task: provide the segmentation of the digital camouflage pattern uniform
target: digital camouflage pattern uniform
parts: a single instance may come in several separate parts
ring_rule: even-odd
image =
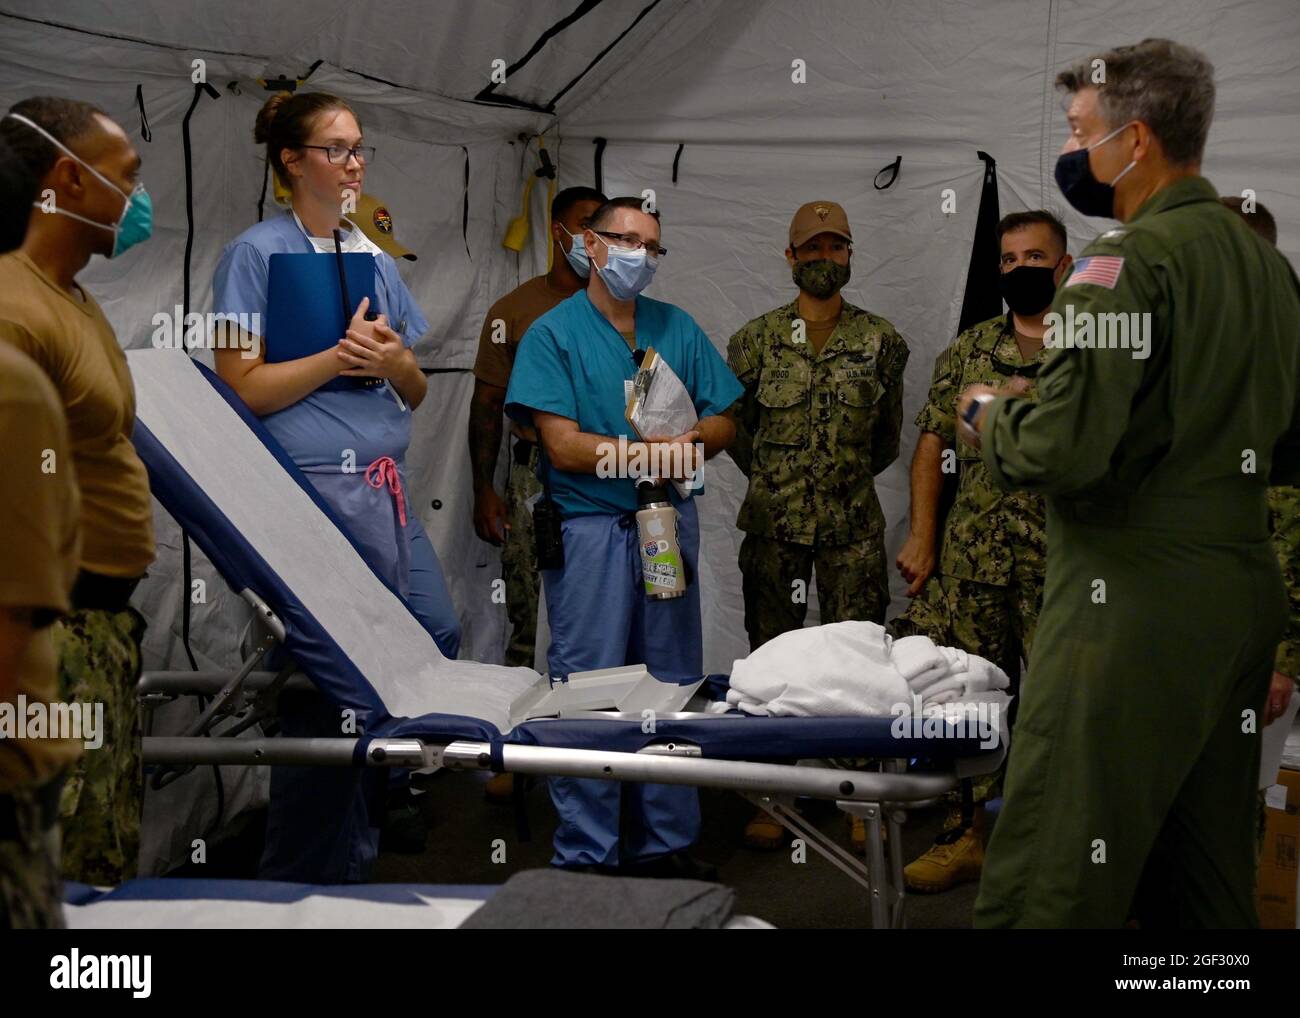
[[[22,788],[7,793],[13,804],[13,818],[16,836],[0,838],[0,929],[44,929],[64,927],[62,908],[62,882],[59,872],[60,846],[60,825],[48,823],[40,789]]]
[[[1021,356],[1009,312],[969,328],[936,358],[928,399],[916,417],[918,430],[939,435],[947,449],[956,449],[957,493],[944,524],[938,568],[905,612],[889,626],[894,636],[925,635],[939,644],[954,646],[997,663],[1018,687],[1021,657],[1028,659],[1042,597],[1045,562],[1045,511],[1042,498],[1026,492],[1005,492],[994,486],[976,448],[955,440],[956,399],[972,383],[1002,388],[1016,375],[1030,381],[1024,398],[1035,400],[1032,378],[1051,351],[1044,347],[1029,361]],[[1002,769],[972,780],[973,804],[983,803],[999,794]],[[951,831],[962,823],[961,795],[952,791],[943,830]]]
[[[1025,399],[1036,399],[1031,377],[1052,351],[1044,348],[1027,361],[1020,354],[1009,313],[969,328],[936,358],[928,399],[915,419],[919,431],[937,434],[956,455],[957,493],[944,524],[937,570],[910,608],[892,624],[899,636],[918,633],[996,662],[1015,682],[1022,653],[1027,659],[1041,601],[1045,560],[1045,513],[1042,497],[1028,493],[1003,491],[994,486],[977,450],[955,439],[955,410],[958,397],[970,384],[1004,387],[1014,375],[1030,381]]]
[[[1286,629],[1275,658],[1274,671],[1292,677],[1298,688],[1291,695],[1300,696],[1300,488],[1285,486],[1270,487],[1267,495],[1272,539],[1288,594],[1289,611]],[[1262,851],[1265,836],[1266,806],[1264,789],[1257,792],[1258,804],[1258,847]]]
[[[507,614],[511,625],[511,634],[505,654],[505,665],[532,668],[534,664],[540,578],[536,563],[533,521],[528,501],[543,489],[536,472],[540,456],[540,445],[533,443],[528,445],[529,455],[525,463],[517,462],[513,455],[515,444],[511,441],[512,454],[504,499],[506,506],[506,521],[509,527],[501,553],[502,573],[505,584]]]
[[[1274,668],[1277,672],[1296,678],[1300,675],[1300,488],[1284,486],[1270,487],[1267,494],[1272,538],[1287,589],[1290,611],[1286,631],[1277,651]]]
[[[884,542],[884,519],[872,479],[898,457],[902,412],[902,375],[910,351],[890,322],[844,301],[836,327],[818,353],[796,330],[798,300],[750,321],[730,339],[728,363],[745,388],[736,413],[737,439],[729,451],[750,482],[736,525],[747,533],[740,551],[746,626],[752,648],[803,624],[807,601],[796,596],[796,579],[806,588],[815,567],[822,623],[850,620],[883,621],[889,598]]]
[[[104,703],[102,746],[84,751],[64,785],[60,810],[63,830],[62,863],[64,878],[91,884],[114,886],[136,875],[139,850],[143,779],[136,685],[141,673],[140,643],[146,626],[142,617],[132,608],[123,611],[79,610],[53,623],[51,629],[59,660],[60,695],[65,702]]]

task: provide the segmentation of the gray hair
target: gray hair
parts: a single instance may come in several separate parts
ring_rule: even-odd
[[[1097,88],[1100,113],[1107,126],[1113,129],[1132,121],[1142,121],[1151,129],[1171,163],[1181,166],[1201,161],[1215,105],[1214,67],[1201,51],[1164,39],[1148,38],[1135,45],[1118,47],[1089,57],[1057,75],[1056,88],[1072,93],[1088,88]],[[1103,81],[1094,80],[1096,61],[1102,61]]]

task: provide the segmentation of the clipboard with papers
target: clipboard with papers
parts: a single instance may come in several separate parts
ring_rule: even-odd
[[[631,383],[624,416],[641,440],[645,441],[652,436],[674,436],[683,434],[693,429],[699,421],[691,395],[667,361],[657,355],[653,348],[648,348],[637,372]],[[673,479],[672,484],[682,498],[687,498],[698,485],[698,474],[693,484]]]
[[[351,316],[344,316],[340,295],[340,264],[346,284],[347,299],[354,309],[363,297],[369,297],[371,307],[376,306],[376,265],[372,254],[359,252],[330,257],[315,253],[275,253],[268,258],[267,322],[264,336],[266,361],[272,363],[298,359],[334,346],[347,331]],[[340,376],[320,387],[326,390],[368,387],[377,384],[368,379]]]

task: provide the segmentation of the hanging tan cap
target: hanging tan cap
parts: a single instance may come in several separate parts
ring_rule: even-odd
[[[796,248],[820,233],[832,233],[852,242],[852,237],[846,213],[840,204],[821,200],[803,204],[796,212],[790,225],[789,236],[790,247]]]
[[[349,217],[377,246],[395,258],[404,258],[416,261],[417,255],[398,242],[395,237],[392,216],[386,206],[377,198],[369,194],[362,194],[357,203],[356,212]]]

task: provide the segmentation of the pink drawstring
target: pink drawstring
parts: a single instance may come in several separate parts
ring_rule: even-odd
[[[387,484],[397,504],[400,524],[405,527],[407,522],[404,497],[399,472],[393,458],[383,455],[370,464],[366,471],[365,477],[368,484],[375,489],[381,489]]]

